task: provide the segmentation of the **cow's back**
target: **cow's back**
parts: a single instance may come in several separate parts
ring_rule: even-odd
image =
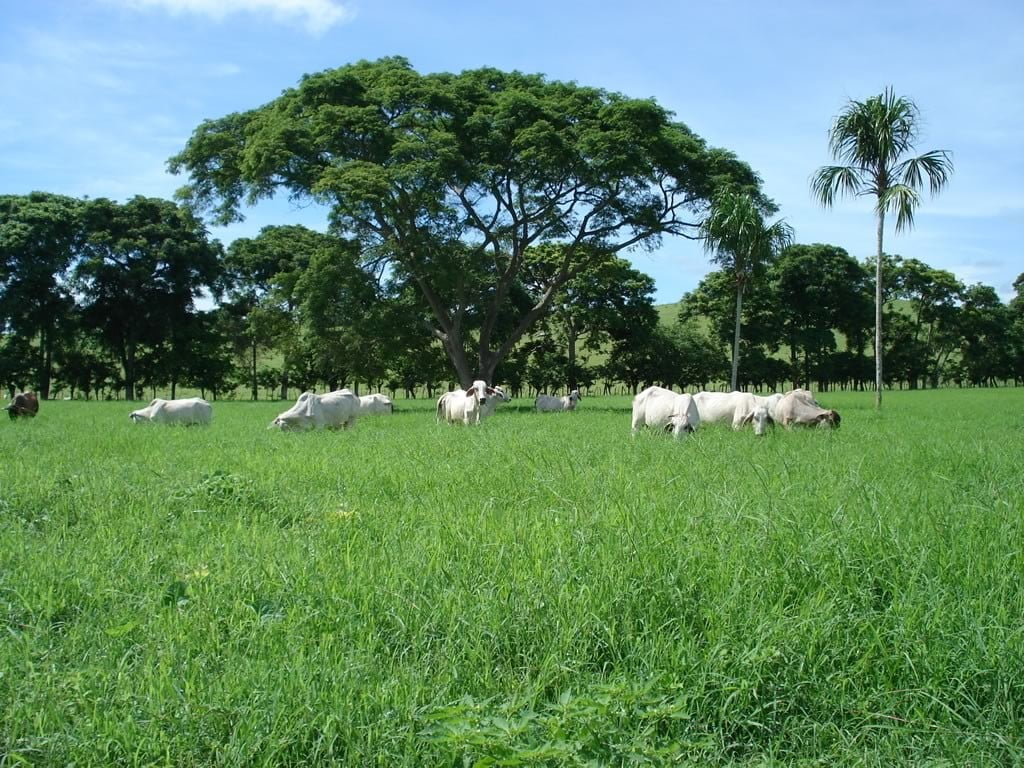
[[[354,422],[359,409],[359,400],[350,390],[345,389],[327,393],[319,397],[321,425],[331,427],[343,425],[350,425]]]
[[[163,404],[158,407],[154,420],[164,423],[195,424],[209,424],[212,420],[212,405],[203,399],[196,397],[165,401],[159,401]]]

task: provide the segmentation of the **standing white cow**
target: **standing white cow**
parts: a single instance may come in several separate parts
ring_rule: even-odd
[[[631,433],[635,435],[640,427],[647,426],[653,429],[663,429],[671,432],[676,439],[683,433],[693,433],[700,425],[700,416],[696,403],[690,394],[680,394],[654,385],[639,393],[633,398]]]
[[[693,396],[699,412],[701,423],[711,423],[725,421],[731,422],[733,429],[739,429],[748,424],[752,424],[756,435],[763,435],[766,428],[772,421],[767,402],[758,402],[769,398],[759,398],[749,393],[736,391],[728,393],[714,392],[700,392]]]
[[[784,395],[779,402],[776,408],[778,420],[784,427],[789,428],[794,425],[815,426],[825,428],[838,427],[841,420],[839,414],[835,411],[821,408],[808,390],[796,389]]]
[[[347,429],[354,426],[359,410],[359,400],[349,389],[343,389],[319,395],[312,392],[303,392],[292,407],[275,418],[268,428],[276,428],[286,431],[297,431],[315,429],[322,427],[330,429]]]
[[[393,413],[393,404],[390,398],[382,394],[376,393],[359,397],[359,414],[364,415],[380,413]]]
[[[495,388],[487,386],[483,380],[475,380],[468,390],[459,389],[444,394],[437,400],[437,419],[449,423],[478,424],[493,411],[494,405],[488,406],[488,396],[498,396]]]
[[[181,399],[169,400],[159,398],[152,400],[147,407],[132,412],[129,417],[135,424],[142,423],[178,424],[191,425],[198,424],[205,425],[210,423],[212,419],[212,406],[202,398],[194,397]]]
[[[553,396],[545,394],[539,394],[535,400],[535,407],[538,412],[548,412],[571,411],[575,410],[577,403],[581,397],[578,389],[574,389],[566,396]]]

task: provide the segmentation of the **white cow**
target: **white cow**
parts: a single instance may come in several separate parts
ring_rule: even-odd
[[[644,390],[633,398],[631,433],[635,435],[641,426],[670,431],[677,439],[681,433],[693,433],[700,425],[700,414],[692,396],[688,394],[680,394],[657,386],[653,386]]]
[[[292,407],[275,418],[268,428],[276,428],[286,431],[297,431],[315,429],[322,427],[330,429],[347,429],[354,426],[359,410],[359,400],[349,389],[343,389],[319,395],[312,392],[303,392]]]
[[[760,405],[764,405],[768,410],[769,417],[773,422],[777,421],[776,410],[778,402],[782,399],[783,395],[778,393],[774,393],[770,395],[764,396],[754,395],[756,402]]]
[[[130,419],[135,423],[183,424],[187,425],[200,424],[210,424],[212,417],[212,406],[202,398],[194,397],[181,399],[169,400],[159,398],[152,400],[147,407],[135,411],[130,414]]]
[[[553,396],[545,394],[538,395],[535,401],[535,407],[538,412],[549,412],[570,411],[574,410],[581,396],[578,389],[574,389],[566,396]]]
[[[359,414],[364,415],[380,413],[393,413],[393,404],[390,398],[382,394],[378,394],[365,395],[359,397]]]
[[[700,392],[693,396],[699,412],[701,423],[711,423],[725,421],[731,422],[733,429],[739,429],[748,424],[752,424],[756,435],[763,435],[767,426],[772,423],[769,406],[766,398],[759,398],[749,393],[735,391],[730,393],[716,392]]]
[[[789,428],[795,425],[817,426],[824,428],[838,427],[841,420],[839,414],[833,410],[827,410],[820,407],[810,392],[801,388],[787,393],[781,399],[776,408],[777,419],[784,427]]]
[[[481,380],[475,380],[468,390],[458,389],[444,394],[437,400],[437,419],[450,423],[479,424],[481,420],[491,413],[496,404],[488,405],[488,396],[497,396],[497,390],[488,386]]]
[[[496,409],[499,404],[509,402],[512,398],[499,386],[493,386],[494,396],[488,397],[481,407],[481,419],[490,416]]]

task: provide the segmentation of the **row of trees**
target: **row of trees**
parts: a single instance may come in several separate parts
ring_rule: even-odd
[[[369,269],[358,243],[297,226],[271,227],[222,249],[187,210],[169,201],[136,198],[123,204],[36,193],[0,198],[0,328],[0,380],[9,389],[33,387],[46,397],[55,389],[87,396],[104,392],[135,398],[143,388],[174,393],[180,385],[210,393],[288,396],[290,388],[369,384],[409,394],[443,388],[459,380],[449,358],[430,332],[431,309],[408,283]],[[654,281],[616,256],[594,259],[553,294],[547,311],[496,368],[495,378],[517,393],[618,383],[630,390],[652,383],[695,389],[728,382],[736,322],[736,281],[732,266],[711,273],[680,302],[678,323],[662,323],[653,304]],[[836,246],[792,244],[746,279],[740,320],[744,329],[738,385],[778,389],[793,383],[821,388],[871,386],[872,270]],[[990,286],[961,284],[951,273],[890,255],[882,259],[888,386],[986,385],[1024,378],[1024,276],[1016,281],[1017,297],[1005,306]],[[534,246],[524,254],[524,279],[511,288],[508,311],[500,313],[495,328],[508,329],[532,305],[559,265],[561,245]]]
[[[789,246],[751,281],[744,304],[741,384],[777,388],[779,381],[825,389],[835,387],[864,389],[873,386],[874,264],[858,262],[839,247],[817,244]],[[979,284],[966,286],[948,271],[932,268],[918,260],[882,255],[883,352],[889,359],[884,378],[885,386],[914,388],[944,385],[991,385],[1007,380],[1024,381],[1024,274],[1014,283],[1018,295],[1005,305],[992,287]],[[711,272],[680,304],[680,323],[689,328],[707,328],[720,347],[733,338],[734,282],[730,271]]]
[[[656,103],[526,74],[485,69],[422,76],[397,56],[310,75],[266,106],[202,123],[168,167],[189,176],[178,203],[141,197],[122,203],[38,193],[0,199],[0,376],[8,388],[30,382],[46,397],[53,383],[86,393],[115,388],[131,399],[145,389],[188,387],[218,393],[272,388],[286,398],[289,388],[369,382],[411,391],[479,378],[507,383],[513,390],[584,386],[598,378],[632,387],[651,381],[691,386],[717,381],[772,383],[787,381],[863,385],[867,339],[864,266],[830,246],[790,246],[793,231],[783,222],[764,223],[777,210],[751,169],[726,150],[712,148]],[[896,359],[887,382],[992,381],[1017,375],[1016,354],[994,341],[981,353],[977,338],[1013,339],[1011,313],[988,288],[967,288],[921,264],[882,258],[881,237],[886,211],[897,213],[897,228],[910,224],[923,180],[936,192],[952,170],[945,150],[904,159],[916,136],[917,107],[887,91],[840,114],[830,135],[833,154],[844,163],[816,174],[813,189],[826,206],[842,193],[875,195],[878,215],[876,371],[886,348]],[[724,271],[712,274],[683,302],[681,326],[662,328],[652,304],[653,283],[618,256],[626,248],[655,248],[665,235],[701,239]],[[222,223],[241,219],[243,206],[281,193],[327,206],[331,222],[326,234],[295,226],[270,227],[225,249],[205,232],[200,213]],[[882,340],[883,287],[888,281],[891,329]],[[732,340],[731,372],[722,366],[722,347]],[[943,290],[941,301],[914,297]]]

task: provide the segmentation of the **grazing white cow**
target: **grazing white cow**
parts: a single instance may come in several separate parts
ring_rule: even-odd
[[[194,397],[181,399],[169,400],[159,398],[152,400],[147,407],[135,411],[130,414],[130,419],[135,423],[183,424],[187,425],[202,424],[210,424],[212,417],[212,406],[202,398]]]
[[[494,410],[495,404],[488,407],[488,396],[497,396],[497,391],[492,387],[488,387],[483,380],[475,380],[468,390],[458,389],[444,394],[437,400],[437,419],[451,423],[478,424]]]
[[[359,400],[348,388],[319,395],[312,392],[303,392],[292,407],[275,418],[268,428],[276,428],[286,431],[297,431],[315,429],[322,427],[329,429],[348,429],[354,425],[359,411]]]
[[[538,395],[535,401],[535,407],[538,412],[548,412],[573,411],[576,407],[577,403],[581,397],[578,389],[574,389],[566,396],[553,396],[545,394]]]
[[[700,425],[700,416],[696,403],[690,394],[680,394],[654,385],[639,393],[633,398],[631,433],[635,435],[640,427],[645,426],[672,432],[673,436],[677,438],[683,433],[693,433]]]
[[[699,412],[701,423],[711,423],[725,421],[731,422],[733,429],[739,429],[748,424],[752,424],[756,435],[763,435],[767,426],[772,423],[767,403],[758,402],[759,398],[749,393],[735,391],[730,393],[716,392],[700,392],[693,396]]]
[[[756,401],[759,405],[764,405],[768,410],[769,417],[773,422],[777,421],[776,410],[778,402],[782,399],[783,395],[779,393],[774,393],[770,395],[766,396],[753,395]]]
[[[801,388],[787,393],[781,399],[776,407],[777,420],[785,427],[789,428],[795,425],[815,426],[823,428],[838,427],[841,420],[837,411],[824,409],[819,406],[810,392]]]
[[[390,398],[382,394],[377,393],[359,397],[359,414],[364,415],[380,413],[393,413],[393,404]]]

